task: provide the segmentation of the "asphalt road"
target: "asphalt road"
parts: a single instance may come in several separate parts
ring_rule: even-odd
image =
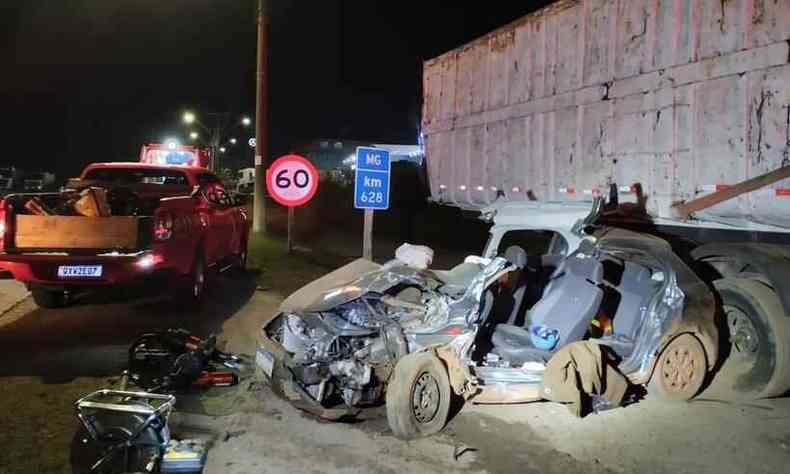
[[[184,427],[194,422],[215,434],[216,442],[209,455],[207,473],[292,472],[544,472],[670,472],[674,473],[783,472],[790,460],[790,399],[738,403],[704,400],[687,404],[668,404],[649,399],[632,406],[577,420],[564,407],[550,402],[513,406],[466,406],[441,435],[406,444],[392,437],[381,409],[366,412],[361,422],[349,424],[326,423],[303,414],[248,379],[236,389],[197,403],[198,409],[186,408]],[[275,310],[282,296],[257,290],[253,276],[222,277],[214,283],[202,310],[194,314],[169,301],[167,288],[158,288],[158,296],[149,296],[150,289],[90,295],[73,307],[59,310],[41,310],[28,298],[0,317],[0,473],[67,472],[69,445],[76,426],[71,402],[90,391],[114,382],[126,365],[126,350],[136,334],[158,328],[184,327],[199,335],[218,333],[226,349],[251,354],[261,322]]]
[[[39,377],[46,383],[64,383],[79,377],[104,377],[116,375],[125,368],[128,347],[137,334],[161,328],[182,327],[201,335],[221,332],[223,323],[239,311],[255,292],[255,283],[251,275],[232,279],[221,277],[215,281],[207,302],[198,312],[187,311],[168,297],[168,288],[129,288],[85,295],[72,307],[55,310],[40,309],[29,299],[10,312],[0,317],[0,351],[3,361],[0,371],[0,377],[27,376]]]

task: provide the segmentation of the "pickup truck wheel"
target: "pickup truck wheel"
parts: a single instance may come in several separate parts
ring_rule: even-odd
[[[730,384],[739,396],[746,398],[762,398],[778,396],[790,389],[790,318],[785,313],[779,297],[773,289],[758,280],[747,278],[724,278],[713,283],[721,299],[721,312],[726,321],[729,332],[730,349],[727,364],[734,368],[734,376]]]
[[[247,246],[247,242],[242,242],[240,248],[240,253],[235,257],[237,258],[236,265],[236,269],[241,272],[246,271],[247,265],[248,253]]]
[[[206,283],[206,270],[204,258],[198,253],[193,263],[193,267],[181,292],[182,293],[181,298],[184,303],[188,305],[196,305],[200,303],[204,295]]]
[[[69,293],[61,290],[33,289],[31,292],[34,300],[37,305],[43,308],[47,308],[51,309],[64,307],[68,305],[70,301]]]
[[[387,389],[386,398],[386,408],[389,425],[396,437],[407,440],[435,434],[444,427],[448,419],[451,400],[451,390],[447,370],[441,361],[431,353],[421,352],[405,356],[397,363]]]

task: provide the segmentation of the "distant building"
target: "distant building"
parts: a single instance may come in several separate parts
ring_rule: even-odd
[[[243,168],[238,171],[238,179],[236,185],[237,192],[244,193],[249,193],[253,192],[254,188],[255,180],[255,168]]]
[[[424,155],[422,149],[419,145],[387,144],[379,144],[368,141],[332,139],[321,138],[297,147],[293,151],[308,158],[320,171],[331,171],[335,170],[342,171],[352,169],[355,163],[356,149],[361,146],[370,146],[390,151],[391,162],[408,161],[421,165]]]

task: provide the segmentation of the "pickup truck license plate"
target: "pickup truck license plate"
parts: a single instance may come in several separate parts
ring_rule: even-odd
[[[258,348],[256,352],[256,358],[255,356],[256,365],[265,373],[267,377],[271,378],[272,374],[274,360],[273,355],[264,349]]]
[[[102,276],[103,268],[101,265],[96,265],[92,266],[58,266],[58,277],[63,278],[98,278]]]

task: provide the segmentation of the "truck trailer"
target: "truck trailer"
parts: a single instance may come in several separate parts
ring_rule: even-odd
[[[498,225],[491,238],[499,239],[509,230],[561,227],[547,210],[556,208],[557,222],[585,203],[606,200],[605,212],[597,213],[607,224],[653,234],[669,241],[675,251],[715,295],[724,357],[738,358],[740,369],[730,383],[737,394],[749,398],[779,396],[790,388],[790,3],[786,0],[697,0],[561,0],[469,43],[424,63],[422,128],[432,200],[478,212],[497,221],[496,210],[508,209],[507,228]]]

